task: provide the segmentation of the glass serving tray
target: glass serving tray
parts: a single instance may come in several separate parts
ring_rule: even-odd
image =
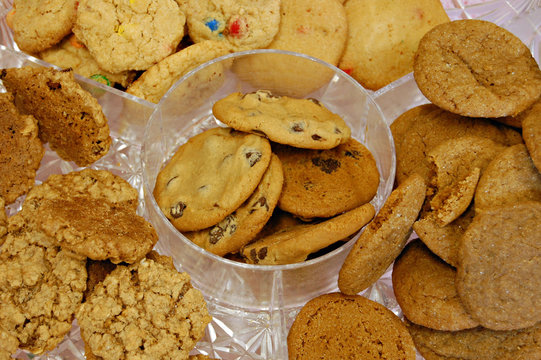
[[[283,311],[279,308],[268,310],[249,310],[222,305],[218,299],[207,298],[209,311],[213,317],[204,337],[194,349],[193,354],[202,353],[218,359],[233,360],[287,359],[286,339],[288,331],[299,309]],[[106,169],[122,177],[139,190],[140,200],[139,215],[146,215],[142,181],[141,154],[141,145],[146,122],[155,109],[156,105],[91,80],[77,76],[77,80],[99,100],[110,123],[111,133],[114,140],[110,152],[91,167],[98,169]],[[541,0],[505,0],[485,1],[448,0],[443,2],[452,20],[474,18],[484,19],[500,25],[517,35],[531,50],[539,64],[541,57]],[[416,86],[413,76],[410,74],[377,91],[368,91],[380,108],[389,124],[399,115],[412,107],[428,102]],[[12,0],[0,0],[0,64],[2,68],[23,66],[30,64],[51,65],[19,52],[5,18],[12,5]],[[21,350],[14,356],[18,359],[59,359],[74,360],[85,359],[84,348],[76,321],[72,329],[61,344],[51,351],[37,357]],[[401,312],[393,293],[390,268],[377,282],[361,294],[382,304],[401,317]],[[55,173],[64,173],[81,169],[72,163],[61,160],[54,152],[47,149],[36,178],[38,183]],[[8,216],[17,213],[23,199],[19,199],[7,208]],[[281,288],[272,289],[279,300]],[[176,264],[181,271],[182,265]]]

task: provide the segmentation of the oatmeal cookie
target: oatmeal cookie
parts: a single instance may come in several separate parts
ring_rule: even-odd
[[[211,318],[208,314],[205,301],[200,291],[191,286],[189,274],[179,273],[174,267],[149,259],[145,259],[129,266],[119,265],[98,285],[77,312],[76,316],[85,345],[97,359],[124,359],[143,358],[161,359],[165,358],[186,359],[198,340],[204,335],[204,331]]]
[[[45,151],[38,136],[38,125],[37,121],[33,116],[20,114],[15,105],[13,96],[9,93],[0,93],[0,144],[3,144],[0,148],[0,196],[7,204],[11,204],[21,195],[25,194],[34,184],[36,172],[39,167],[40,163]]]
[[[185,17],[175,0],[139,0],[135,1],[125,0],[81,0],[79,4],[76,20],[73,29],[74,34],[84,43],[101,68],[112,73],[117,73],[128,70],[145,70],[175,51],[184,34]]]
[[[435,27],[421,39],[414,60],[414,78],[422,93],[434,104],[448,111],[465,116],[476,117],[489,117],[493,118],[519,114],[535,102],[541,94],[541,71],[527,46],[517,37],[510,32],[491,22],[481,20],[467,19],[444,23]]]
[[[73,161],[80,166],[90,165],[102,157],[108,152],[111,141],[108,122],[98,101],[75,81],[72,70],[60,71],[49,68],[36,68],[29,67],[5,69],[1,71],[0,78],[7,89],[13,93],[17,105],[24,113],[33,115],[38,121],[40,139],[47,144],[64,160]]]

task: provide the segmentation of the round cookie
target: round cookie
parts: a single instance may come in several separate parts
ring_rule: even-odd
[[[532,326],[541,320],[541,251],[539,244],[541,240],[541,202],[524,202],[488,209],[476,215],[462,238],[459,250],[459,262],[457,270],[457,289],[464,305],[472,317],[484,327],[495,330],[512,330]]]
[[[391,193],[374,219],[361,234],[346,258],[340,270],[338,280],[338,286],[341,292],[352,295],[358,293],[371,285],[384,274],[387,269],[400,253],[405,246],[411,232],[412,225],[417,218],[423,204],[426,193],[426,186],[420,175],[414,174]]]
[[[479,325],[465,310],[457,293],[455,282],[456,270],[441,260],[428,249],[418,238],[409,243],[393,264],[392,279],[393,288],[396,299],[406,318],[416,324],[437,330],[454,331],[473,328]]]
[[[79,4],[76,21],[73,28],[73,32],[87,47],[102,69],[113,73],[117,73],[128,70],[144,70],[161,60],[175,51],[184,34],[185,17],[175,0],[139,0],[135,1],[125,0],[118,1],[108,0],[82,0]]]
[[[201,293],[191,286],[189,274],[179,273],[174,267],[149,259],[144,259],[130,266],[119,265],[99,284],[77,312],[76,316],[85,345],[96,358],[115,359],[128,359],[141,358],[162,359],[167,358],[186,359],[198,340],[204,335],[204,331],[211,318],[208,314],[205,301]]]
[[[25,52],[32,54],[42,51],[56,44],[61,41],[63,37],[70,33],[75,20],[78,3],[76,0],[13,0],[14,13],[12,17],[12,26],[14,39],[20,49]]]
[[[541,324],[523,329],[511,331],[495,331],[480,327],[458,331],[439,331],[413,324],[405,320],[406,325],[418,350],[426,360],[508,360],[529,360],[541,358],[541,348],[538,343],[541,335]]]
[[[266,90],[260,90],[253,93],[244,94],[237,92],[231,94],[219,100],[213,105],[212,112],[217,119],[240,131],[255,133],[266,137],[275,142],[301,148],[316,149],[330,149],[349,140],[352,131],[340,116],[328,110],[325,106],[315,99],[298,99],[285,96],[277,96]]]
[[[501,152],[489,163],[479,181],[475,195],[475,205],[477,213],[492,209],[499,206],[509,205],[528,200],[541,201],[541,174],[534,165],[524,144],[518,144],[508,148]]]
[[[273,146],[273,150],[281,160],[284,171],[284,184],[278,205],[283,210],[306,219],[317,217],[330,217],[359,206],[372,200],[377,191],[379,183],[379,173],[374,157],[366,147],[351,137],[347,142],[329,150],[316,150],[302,149],[279,145]]]
[[[188,33],[193,42],[197,43],[206,40],[215,40],[226,41],[237,51],[263,48],[271,42],[278,30],[280,22],[280,0],[188,0],[187,7],[187,19]]]
[[[76,82],[71,70],[61,71],[42,67],[38,68],[28,67],[5,69],[1,71],[0,78],[7,89],[14,94],[17,105],[24,112],[32,115],[38,120],[40,140],[48,144],[64,160],[73,161],[79,166],[86,166],[93,163],[105,155],[108,151],[112,140],[109,134],[108,120],[103,113],[101,106],[96,99]]]
[[[0,190],[0,198],[3,198],[2,203],[12,204],[19,196],[24,194],[34,185],[35,175],[45,151],[38,136],[38,125],[37,121],[33,116],[20,114],[15,105],[13,96],[8,93],[0,93],[0,142],[2,146],[0,150]],[[2,204],[1,208],[3,212],[4,207]]]
[[[242,248],[240,253],[247,263],[266,265],[275,265],[295,263],[305,261],[309,255],[338,242],[357,232],[372,219],[375,213],[374,207],[368,203],[332,218],[321,222],[304,224],[289,227],[279,232],[273,233],[250,244]]]
[[[223,256],[229,253],[235,253],[239,251],[241,247],[247,244],[257,236],[259,232],[265,225],[271,216],[280,196],[283,182],[283,175],[282,166],[278,157],[273,154],[271,158],[270,163],[258,186],[248,200],[236,210],[219,223],[211,228],[195,232],[184,232],[185,236],[201,247],[219,256]]]
[[[436,0],[404,0],[400,1],[388,0],[349,0],[344,5],[349,26],[349,31],[346,48],[338,66],[350,75],[366,88],[376,90],[409,73],[413,70],[413,61],[419,42],[423,35],[436,25],[450,21],[440,1]]]
[[[287,342],[289,359],[296,360],[323,358],[328,359],[397,359],[412,360],[416,358],[413,341],[402,321],[393,313],[382,305],[361,296],[350,296],[339,293],[332,293],[319,296],[306,303],[296,317],[288,333]]]
[[[425,160],[426,154],[439,144],[447,140],[464,136],[477,136],[490,139],[504,145],[514,145],[522,142],[522,138],[519,132],[506,126],[486,119],[468,118],[445,111],[432,104],[425,104],[413,108],[400,115],[390,126],[394,141],[396,152],[396,181],[398,185],[414,172],[420,173],[428,182],[430,171]]]
[[[158,174],[153,194],[160,208],[165,215],[179,231],[190,231],[201,230],[215,225],[224,219],[249,198],[259,183],[270,162],[271,148],[268,140],[256,135],[239,132],[232,129],[219,127],[207,130],[191,138],[184,144],[180,146],[169,162]]]
[[[79,41],[73,33],[65,38],[58,44],[37,54],[37,57],[49,63],[65,69],[71,68],[76,73],[80,75],[94,80],[109,86],[113,86],[117,84],[125,88],[131,83],[136,75],[135,71],[125,71],[113,74],[100,68],[100,67],[94,58],[90,53],[84,44]]]
[[[139,78],[128,87],[127,92],[151,102],[158,103],[162,97],[177,80],[190,71],[200,65],[217,57],[225,55],[233,51],[232,49],[226,42],[209,40],[191,45],[165,58],[156,64],[147,69]]]
[[[518,114],[534,103],[541,94],[541,71],[527,46],[517,37],[503,28],[493,23],[481,20],[468,19],[454,21],[437,25],[421,39],[414,61],[414,78],[421,92],[434,104],[451,112],[470,117],[500,117]]]
[[[24,220],[22,215],[18,214],[9,218],[9,230],[6,241],[0,249],[0,322],[4,331],[19,340],[19,347],[38,355],[48,350],[52,350],[60,343],[71,328],[75,313],[81,302],[86,285],[87,275],[85,267],[86,259],[54,245],[49,237]]]
[[[541,110],[541,101],[537,101],[522,117],[522,135],[526,146],[533,162],[537,169],[541,172],[541,116],[540,118]]]

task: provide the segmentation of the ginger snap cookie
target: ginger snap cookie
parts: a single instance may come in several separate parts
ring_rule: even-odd
[[[518,114],[534,103],[541,94],[541,71],[527,46],[517,37],[503,28],[493,23],[481,20],[467,19],[440,24],[427,33],[421,40],[414,60],[414,78],[422,93],[434,104],[451,112],[470,117],[501,117]]]
[[[347,295],[339,293],[331,293],[318,296],[305,304],[296,317],[288,333],[287,342],[289,359],[294,360],[322,358],[329,359],[398,359],[411,360],[415,359],[415,347],[412,339],[403,322],[392,312],[380,304],[358,295]]]
[[[530,200],[541,201],[541,174],[533,163],[524,144],[517,144],[506,149],[498,154],[487,166],[479,181],[475,195],[475,205],[477,213],[500,206],[513,204],[518,202]]]
[[[103,114],[101,106],[96,99],[76,82],[72,70],[60,71],[49,68],[37,68],[29,67],[5,69],[1,71],[0,78],[7,89],[13,93],[17,106],[25,113],[33,115],[38,121],[40,139],[47,144],[64,160],[73,161],[80,166],[90,165],[102,157],[108,152],[111,141],[107,117]]]
[[[192,232],[184,232],[185,236],[201,247],[219,256],[237,252],[257,236],[259,232],[265,225],[271,216],[280,196],[283,182],[283,173],[281,164],[279,158],[273,154],[271,158],[270,163],[259,184],[248,200],[231,214],[219,223],[212,227],[200,231]]]
[[[361,234],[346,258],[340,270],[338,280],[338,286],[341,292],[352,295],[360,292],[368,287],[384,274],[386,270],[401,252],[405,245],[411,233],[412,225],[417,218],[423,204],[426,193],[426,186],[424,181],[419,175],[415,174],[393,190],[376,216]]]
[[[379,173],[374,157],[366,147],[351,137],[347,142],[329,150],[314,150],[297,148],[276,144],[273,149],[280,159],[284,170],[284,184],[278,205],[283,210],[306,219],[317,217],[329,217],[352,209],[370,201],[376,194],[379,183]]]
[[[161,98],[174,83],[189,71],[206,62],[218,57],[231,53],[232,49],[227,42],[209,40],[191,45],[165,58],[156,64],[147,69],[141,76],[128,87],[127,92],[133,95],[137,96],[154,103],[158,103]]]
[[[165,215],[179,231],[192,231],[205,229],[215,225],[224,219],[248,199],[258,185],[269,164],[271,156],[271,148],[268,140],[256,135],[239,132],[230,128],[212,128],[189,139],[185,144],[181,145],[168,163],[158,174],[153,194],[160,208]]]
[[[390,126],[394,141],[396,152],[396,181],[398,185],[414,172],[420,173],[427,181],[430,171],[425,160],[425,155],[439,144],[447,140],[464,136],[477,136],[490,139],[496,142],[506,145],[514,145],[522,142],[522,138],[519,132],[504,125],[486,119],[470,118],[454,114],[439,108],[432,104],[425,104],[413,108],[400,115]]]
[[[36,173],[45,151],[38,136],[38,125],[37,121],[33,116],[20,114],[15,105],[13,96],[9,93],[2,93],[0,96],[0,142],[2,146],[0,150],[0,190],[0,196],[7,204],[11,204],[21,195],[25,194],[34,184]]]
[[[403,251],[394,263],[392,274],[393,291],[405,317],[413,323],[437,330],[454,331],[472,328],[479,326],[477,322],[467,313],[458,295],[455,284],[456,270],[432,253],[418,238],[407,244]]]
[[[205,301],[200,291],[191,286],[189,274],[179,273],[174,267],[149,259],[144,259],[132,265],[119,265],[98,285],[78,310],[76,316],[85,345],[97,359],[130,359],[142,357],[156,359],[170,358],[186,359],[198,340],[204,335],[204,331],[211,318],[208,313]]]
[[[54,348],[60,343],[71,328],[75,313],[81,302],[86,285],[87,276],[85,266],[86,258],[72,253],[53,244],[49,237],[31,224],[26,222],[19,213],[9,218],[8,233],[5,243],[0,249],[0,320],[3,331],[18,340],[20,348],[27,350],[37,355]]]
[[[459,250],[459,263],[457,269],[457,287],[459,295],[467,311],[484,327],[495,330],[512,330],[532,326],[541,320],[541,279],[538,275],[541,271],[541,250],[539,246],[541,239],[541,202],[525,201],[511,205],[495,207],[476,215],[462,238]]]
[[[70,33],[75,21],[78,1],[74,0],[13,0],[14,13],[11,19],[14,39],[20,49],[31,54],[37,53],[53,46],[61,41],[63,37]]]
[[[49,63],[65,69],[71,68],[76,73],[82,76],[89,78],[106,85],[111,86],[119,85],[124,88],[131,84],[136,75],[135,71],[124,71],[117,73],[112,73],[102,69],[83,43],[78,40],[74,34],[71,34],[66,37],[58,44],[37,54],[37,57]]]
[[[243,247],[240,253],[245,258],[247,263],[266,265],[276,265],[301,262],[306,260],[310,254],[314,253],[348,237],[358,231],[372,219],[375,213],[374,207],[368,203],[329,219],[319,222],[298,225],[286,228],[283,230],[272,234],[258,240]]]
[[[255,133],[267,137],[272,141],[296,147],[314,149],[330,149],[348,140],[351,134],[351,130],[342,118],[329,110],[316,99],[298,99],[285,96],[279,96],[265,90],[260,90],[253,93],[244,94],[237,92],[229,95],[217,101],[213,106],[213,114],[219,120],[240,131]]]
[[[85,45],[101,67],[105,70],[113,73],[129,70],[145,70],[175,51],[183,36],[186,17],[175,0],[140,0],[134,1],[124,0],[120,1],[106,0],[84,0],[79,3],[76,20],[73,28],[73,32],[81,42]]]
[[[522,135],[526,146],[533,162],[537,169],[541,172],[541,120],[540,116],[541,112],[541,101],[537,101],[522,117]]]
[[[188,33],[193,42],[197,43],[206,40],[215,40],[226,41],[237,51],[263,48],[271,42],[278,30],[280,22],[280,0],[274,0],[199,0],[188,0],[186,9]]]
[[[349,28],[346,48],[338,66],[353,77],[366,88],[376,90],[405,75],[413,70],[413,61],[420,39],[435,26],[450,21],[440,1],[434,0],[409,0],[397,2],[392,0],[354,0],[346,2],[344,6],[346,11]]]
[[[541,358],[541,348],[539,344],[539,338],[541,334],[541,324],[518,330],[496,331],[480,327],[457,331],[439,331],[413,324],[405,319],[406,325],[420,354],[427,360],[461,360],[465,359],[490,360],[528,360]]]

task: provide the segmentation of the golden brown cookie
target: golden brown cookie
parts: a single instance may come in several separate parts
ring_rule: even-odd
[[[87,259],[86,265],[87,275],[88,275],[87,280],[86,289],[83,297],[83,301],[85,301],[93,291],[96,286],[102,281],[104,280],[106,276],[116,268],[116,264],[115,264],[108,260],[101,261],[97,260]]]
[[[346,295],[339,293],[332,293],[318,296],[306,303],[296,317],[289,331],[287,339],[289,360],[297,360],[322,358],[327,359],[396,359],[411,360],[415,359],[415,350],[413,341],[402,321],[392,312],[380,304],[358,295]]]
[[[85,267],[86,258],[74,254],[54,244],[49,237],[31,224],[26,222],[23,216],[17,214],[9,218],[8,233],[5,243],[0,249],[0,322],[4,331],[19,341],[19,347],[37,355],[54,348],[60,343],[71,328],[75,312],[81,303],[86,285],[87,275]]]
[[[212,128],[191,138],[179,148],[169,162],[158,174],[153,194],[161,210],[179,231],[192,231],[201,230],[215,225],[224,219],[249,198],[259,183],[270,162],[271,150],[268,140],[256,135],[239,132],[229,128]]]
[[[95,98],[75,81],[72,71],[60,71],[49,68],[22,67],[1,70],[0,78],[7,89],[13,93],[17,105],[22,112],[33,115],[38,121],[40,139],[51,147],[64,160],[73,161],[80,166],[87,166],[98,160],[108,152],[111,141],[108,122],[102,111],[101,106]]]
[[[346,258],[339,272],[338,285],[340,291],[346,294],[356,294],[373,284],[377,279],[381,277],[403,249],[410,234],[412,225],[417,218],[426,195],[426,186],[424,181],[419,175],[414,174],[391,193],[374,219],[361,234]]]
[[[205,301],[200,291],[191,286],[189,274],[180,273],[173,267],[148,259],[144,259],[130,266],[119,265],[96,287],[93,292],[78,310],[76,316],[85,345],[97,359],[131,359],[141,357],[156,359],[170,358],[179,359],[187,359],[189,353],[204,333],[205,328],[211,319],[208,314]]]
[[[541,100],[535,103],[531,108],[526,111],[522,118],[522,136],[531,158],[538,171],[541,171]]]
[[[218,224],[210,228],[195,232],[185,232],[184,235],[201,247],[217,255],[222,256],[228,253],[233,253],[237,252],[245,245],[254,239],[265,225],[271,216],[280,196],[283,182],[283,174],[281,162],[277,156],[273,154],[269,165],[258,186],[248,200],[242,205]]]
[[[372,200],[377,191],[379,183],[379,173],[374,157],[366,147],[351,137],[347,142],[329,150],[317,150],[303,149],[279,145],[273,146],[273,150],[281,160],[284,171],[284,184],[278,205],[283,210],[303,218],[330,217],[359,206]]]
[[[517,37],[510,32],[491,22],[480,20],[468,19],[454,21],[437,25],[421,39],[414,61],[414,74],[415,80],[421,91],[432,103],[448,111],[465,116],[478,117],[500,117],[518,114],[534,103],[541,94],[541,71],[527,46]]]
[[[425,155],[440,143],[450,139],[465,136],[477,136],[487,138],[505,145],[511,145],[521,143],[522,139],[519,132],[506,126],[486,119],[468,118],[445,111],[432,104],[425,104],[413,108],[400,115],[390,126],[394,141],[396,152],[396,181],[398,185],[414,172],[420,173],[427,181],[430,170],[425,161]]]
[[[498,154],[487,166],[478,184],[475,195],[475,202],[476,212],[482,212],[500,206],[508,205],[527,200],[541,201],[541,174],[534,165],[524,144],[517,144],[506,149]]]
[[[344,5],[347,15],[349,30],[346,48],[338,66],[353,77],[366,88],[376,90],[412,71],[414,55],[416,51],[420,40],[424,34],[438,24],[450,21],[440,1],[434,0],[404,0],[400,1],[388,0],[349,0]]]
[[[371,220],[375,212],[374,208],[369,202],[359,207],[329,219],[319,222],[299,225],[290,227],[281,231],[260,239],[242,248],[241,255],[245,258],[247,263],[266,265],[275,265],[302,262],[307,259],[309,255],[327,247],[355,233]]]
[[[472,317],[484,327],[496,330],[512,330],[532,326],[541,320],[541,249],[539,245],[541,238],[541,202],[524,201],[515,204],[488,209],[476,215],[462,238],[459,250],[459,263],[457,269],[457,289],[464,305]]]
[[[418,350],[426,360],[529,360],[541,358],[541,348],[539,344],[539,338],[541,334],[541,324],[523,329],[511,331],[495,331],[480,327],[458,331],[439,331],[413,324],[405,320],[406,325]]]
[[[7,233],[7,224],[8,220],[5,208],[5,203],[2,197],[0,197],[0,247],[1,247],[5,240],[5,236]]]
[[[13,96],[7,92],[0,94],[0,142],[2,145],[0,149],[0,197],[8,204],[12,203],[21,195],[25,194],[34,184],[35,175],[44,154],[44,149],[38,136],[38,125],[36,120],[33,116],[20,114],[13,102]]]
[[[433,254],[418,238],[409,243],[393,264],[392,281],[394,293],[397,301],[406,318],[416,324],[437,330],[454,331],[472,328],[479,325],[465,310],[457,293],[455,282],[456,270]]]

